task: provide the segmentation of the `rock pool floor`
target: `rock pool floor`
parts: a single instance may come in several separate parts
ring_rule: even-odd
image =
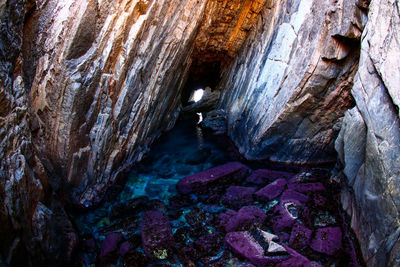
[[[180,121],[175,128],[156,143],[146,159],[134,167],[121,193],[114,199],[87,213],[71,215],[80,234],[80,246],[77,264],[81,266],[362,266],[358,259],[356,245],[338,206],[336,189],[328,183],[329,170],[312,168],[277,172],[249,162],[237,163],[240,159],[222,138],[206,134],[192,123]],[[204,174],[214,179],[202,181]],[[211,168],[207,173],[200,173]],[[200,183],[205,186],[196,186]]]

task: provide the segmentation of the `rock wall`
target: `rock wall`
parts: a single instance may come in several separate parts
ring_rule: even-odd
[[[314,163],[322,163],[335,161],[334,142],[340,128],[337,123],[347,109],[354,105],[350,90],[353,84],[353,78],[358,66],[358,58],[359,42],[366,18],[365,12],[360,6],[359,1],[314,1],[310,0],[288,1],[270,1],[258,24],[257,31],[252,32],[232,66],[225,72],[220,87],[225,89],[219,108],[225,109],[227,113],[228,133],[243,154],[249,159],[266,159],[279,162]]]
[[[69,185],[72,189],[72,202],[78,206],[87,207],[99,202],[109,186],[117,181],[147,150],[147,146],[164,130],[173,127],[178,114],[179,98],[179,90],[190,62],[189,58],[196,31],[204,13],[205,1],[188,0],[184,1],[88,1],[47,1],[37,8],[36,16],[27,27],[27,36],[31,33],[35,38],[26,53],[30,55],[28,58],[36,57],[36,70],[25,73],[35,73],[30,92],[33,107],[40,120],[40,131],[35,138],[51,173],[56,174],[61,178],[56,184],[64,183],[63,190]]]
[[[71,258],[72,252],[77,240],[75,232],[62,206],[52,194],[46,173],[33,145],[31,132],[35,127],[35,118],[29,107],[29,99],[25,93],[24,81],[22,77],[21,68],[20,48],[22,43],[22,29],[26,9],[31,3],[26,4],[22,1],[12,1],[5,2],[0,8],[0,18],[1,22],[0,39],[0,135],[1,142],[0,147],[0,234],[1,238],[0,251],[0,265],[23,266],[30,264],[37,266],[45,266],[51,264],[62,266]]]
[[[139,161],[155,138],[163,131],[172,127],[179,113],[180,94],[186,79],[189,66],[199,55],[195,53],[204,47],[208,55],[234,53],[243,42],[246,35],[242,28],[249,29],[266,1],[199,1],[195,0],[175,1],[98,1],[94,0],[76,1],[50,1],[39,4],[33,18],[27,24],[25,31],[26,46],[24,46],[26,80],[31,81],[30,94],[34,111],[39,116],[40,128],[35,139],[48,170],[60,178],[52,184],[54,188],[71,188],[71,202],[82,207],[88,207],[99,202],[108,188],[127,172],[135,162]],[[223,38],[213,31],[220,30],[226,34]]]
[[[356,106],[347,112],[344,121],[340,134],[336,142],[336,147],[343,170],[342,177],[344,184],[342,195],[343,206],[351,218],[351,225],[359,239],[364,257],[369,266],[398,266],[400,254],[400,224],[399,220],[400,194],[400,122],[399,118],[400,88],[400,27],[400,10],[398,1],[378,0],[371,1],[368,22],[362,37],[360,65],[356,75],[352,93],[356,102]]]

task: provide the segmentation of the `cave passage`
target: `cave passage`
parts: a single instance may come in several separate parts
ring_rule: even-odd
[[[73,214],[73,219],[80,233],[81,247],[79,258],[84,267],[96,263],[117,266],[249,266],[255,259],[246,258],[246,253],[237,248],[244,244],[248,246],[260,246],[265,252],[263,261],[282,262],[293,260],[299,261],[295,253],[301,253],[309,261],[327,266],[360,266],[357,249],[335,198],[337,191],[328,184],[329,169],[311,168],[299,168],[295,166],[287,166],[283,169],[258,162],[245,162],[226,137],[203,129],[193,121],[180,118],[172,131],[163,136],[155,143],[147,156],[133,168],[125,185],[117,197],[107,199],[100,207],[85,214]],[[266,233],[276,234],[272,243],[265,239]],[[213,182],[206,180],[220,177]],[[293,252],[288,246],[298,251]],[[277,251],[271,252],[273,246]]]

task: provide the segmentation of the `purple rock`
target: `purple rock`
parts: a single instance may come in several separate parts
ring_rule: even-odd
[[[299,201],[303,203],[307,203],[309,201],[309,197],[292,189],[286,189],[282,194],[280,198],[280,200],[284,202],[287,201]]]
[[[309,245],[312,233],[312,230],[311,230],[300,224],[295,224],[293,228],[291,233],[289,242],[290,246],[294,248],[294,249],[298,249],[300,250],[305,248]]]
[[[296,251],[289,247],[284,244],[282,246],[285,248],[290,255],[290,258],[286,260],[285,260],[275,266],[279,267],[309,267],[314,266],[310,260]]]
[[[143,216],[141,229],[141,233],[143,249],[147,256],[154,259],[164,259],[172,254],[175,244],[171,229],[171,226],[167,216],[163,213],[159,211],[148,211],[143,213]]]
[[[255,196],[258,201],[263,201],[267,202],[277,197],[281,194],[285,187],[287,183],[285,179],[279,179],[275,181],[266,186],[255,193]]]
[[[133,247],[130,242],[126,241],[127,242],[123,242],[120,247],[119,252],[120,256],[122,256],[122,257],[126,255],[132,248],[133,250]]]
[[[283,260],[289,258],[284,256],[280,257],[273,257],[265,256],[265,251],[260,244],[255,241],[253,237],[247,232],[231,232],[226,235],[225,240],[227,245],[232,251],[234,253],[247,259],[251,262],[257,266],[273,266],[277,263]]]
[[[296,175],[295,174],[286,172],[276,171],[265,169],[259,169],[252,172],[252,173],[246,180],[246,182],[258,185],[264,185],[272,182],[278,179],[289,179]]]
[[[272,223],[273,228],[274,232],[279,232],[293,225],[297,218],[299,217],[302,205],[300,202],[296,201],[290,201],[286,202],[281,202],[275,207],[274,211],[274,215],[271,221]]]
[[[230,207],[236,208],[240,208],[241,206],[250,205],[253,200],[253,194],[256,190],[255,188],[239,186],[230,186],[226,191],[226,192],[222,200],[224,204]]]
[[[257,225],[262,225],[265,221],[267,217],[264,211],[258,207],[256,206],[246,206],[241,208],[238,212],[229,219],[225,226],[225,230],[227,233],[232,232],[238,230],[247,230],[251,228],[252,226]]]
[[[125,239],[121,233],[111,233],[106,236],[107,237],[103,240],[100,255],[100,259],[103,261],[112,261],[117,259],[115,258],[118,258],[117,254],[119,247],[120,243]]]
[[[227,225],[231,218],[235,216],[237,213],[236,211],[232,210],[228,210],[224,212],[219,214],[218,217],[218,222],[219,229],[221,229],[225,230],[225,226]]]
[[[287,188],[292,189],[298,192],[303,193],[318,192],[325,191],[325,187],[320,183],[304,183],[300,184],[289,184]]]
[[[217,185],[231,183],[241,180],[245,176],[249,169],[248,167],[244,165],[239,162],[232,162],[224,165],[209,169],[199,173],[189,176],[182,178],[177,184],[177,190],[182,194],[188,194],[196,192],[201,192],[206,190],[210,187]]]
[[[315,235],[311,242],[311,243],[310,247],[315,251],[329,255],[333,255],[341,248],[342,244],[342,233],[340,227],[329,227],[325,228],[321,228],[317,230]]]

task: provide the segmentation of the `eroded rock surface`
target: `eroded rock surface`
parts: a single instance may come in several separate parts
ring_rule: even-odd
[[[398,260],[400,255],[399,246],[400,227],[399,220],[400,194],[400,163],[399,159],[400,149],[399,95],[400,89],[400,64],[398,60],[400,51],[399,39],[400,33],[398,25],[400,25],[399,5],[397,1],[378,1],[371,1],[368,21],[362,39],[360,65],[355,78],[355,82],[352,93],[356,101],[356,106],[346,113],[340,135],[336,142],[336,147],[345,177],[341,180],[346,184],[342,193],[342,205],[351,217],[351,224],[359,239],[364,256],[369,266],[377,266],[381,265],[394,266],[399,264]]]
[[[303,0],[299,1],[270,1],[270,8],[263,11],[263,20],[259,20],[257,31],[252,32],[240,54],[236,59],[230,69],[223,77],[221,87],[226,88],[219,106],[227,111],[228,133],[240,150],[247,158],[258,159],[268,158],[273,161],[306,163],[321,163],[335,160],[334,144],[339,128],[335,126],[338,120],[354,104],[350,92],[358,63],[358,44],[366,17],[363,9],[359,8],[356,0],[348,1],[323,1]]]

